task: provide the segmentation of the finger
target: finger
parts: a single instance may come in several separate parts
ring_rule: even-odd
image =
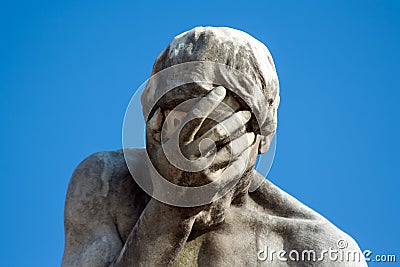
[[[210,113],[209,118],[209,119],[204,120],[194,139],[196,139],[200,137],[208,130],[215,126],[217,123],[222,121],[228,118],[236,112],[241,109],[241,107],[238,102],[232,95],[228,94],[227,94],[223,101],[219,104],[217,108],[216,108]]]
[[[220,169],[213,172],[210,171],[210,169],[207,169],[206,174],[210,181],[218,183],[219,188],[223,189],[228,186],[232,183],[237,183],[240,178],[245,172],[249,162],[250,158],[251,148],[249,147],[246,149],[224,169]]]
[[[162,113],[160,108],[158,108],[154,113],[150,120],[147,122],[147,126],[150,130],[159,132],[161,130],[162,120]]]
[[[211,151],[215,146],[216,143],[217,145],[225,143],[222,141],[230,141],[228,139],[234,139],[239,136],[243,135],[246,131],[245,124],[249,121],[251,117],[251,113],[248,111],[239,111],[232,115],[228,118],[215,126],[209,130],[199,138],[189,144],[186,150],[188,155],[193,155],[199,158],[200,154],[204,155]],[[207,140],[207,143],[202,141]],[[202,145],[200,150],[200,144]]]
[[[215,158],[213,162],[213,165],[215,165],[227,162],[234,158],[238,157],[244,151],[254,143],[255,139],[255,134],[251,132],[252,133],[247,133],[232,141],[219,150],[216,154]]]
[[[184,137],[186,142],[191,142],[204,121],[209,115],[223,100],[225,98],[226,92],[225,87],[219,86],[210,91],[207,95],[200,99],[198,103],[195,105],[191,111],[189,111],[184,120],[184,122],[190,122],[182,130],[180,134]]]
[[[204,139],[209,139],[213,142],[206,142],[210,145],[207,147],[203,146],[202,148],[204,152],[212,148],[213,144],[214,143],[218,144],[225,140],[229,138],[234,138],[234,134],[241,130],[242,133],[246,132],[245,125],[251,118],[251,113],[248,111],[239,111],[234,114],[227,119],[218,124],[204,134],[193,142],[188,146],[188,150],[191,153],[199,154],[199,145]]]
[[[162,124],[163,116],[160,108],[158,108],[154,113],[152,117],[147,123],[147,128],[148,130],[146,135],[149,139],[149,140],[153,139],[158,142],[162,141],[161,140],[161,132],[160,134]]]
[[[226,119],[241,109],[241,107],[235,98],[231,95],[227,95],[224,99],[224,101],[220,103],[216,109],[210,114],[210,117],[217,121],[221,121]]]

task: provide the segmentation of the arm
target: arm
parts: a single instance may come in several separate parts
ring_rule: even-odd
[[[123,245],[119,237],[118,232],[108,209],[109,204],[107,199],[104,195],[104,190],[102,190],[108,181],[102,179],[107,176],[104,158],[102,153],[96,153],[83,161],[75,170],[71,178],[66,198],[64,213],[65,239],[65,248],[61,267],[78,266],[108,266],[114,259],[121,249]]]
[[[179,253],[182,249],[191,231],[195,218],[194,216],[186,218],[183,218],[182,214],[177,209],[152,199],[146,207],[131,233],[114,265],[115,267],[124,266],[172,266]]]
[[[183,246],[191,230],[195,218],[183,217],[182,212],[169,206],[163,204],[153,199],[146,206],[131,232],[125,244],[121,240],[111,212],[110,197],[109,192],[105,191],[109,184],[111,178],[114,174],[110,165],[115,164],[114,159],[103,153],[96,153],[83,161],[77,168],[71,178],[65,204],[65,249],[62,262],[62,267],[74,266],[170,266],[176,258]]]

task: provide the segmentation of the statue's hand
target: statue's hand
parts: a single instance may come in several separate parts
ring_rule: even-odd
[[[228,185],[230,180],[238,179],[244,172],[248,166],[250,150],[255,141],[255,134],[251,132],[246,132],[246,123],[251,119],[251,113],[247,111],[224,110],[220,112],[231,112],[224,115],[225,119],[207,129],[210,124],[206,122],[206,118],[214,111],[219,112],[218,108],[225,97],[227,91],[222,87],[216,87],[198,101],[182,120],[182,125],[167,139],[162,137],[165,120],[164,115],[161,109],[156,110],[147,124],[147,150],[152,163],[163,177],[172,183],[183,186],[201,186],[219,179],[221,183]],[[221,209],[227,205],[222,199],[201,209],[203,216],[207,210],[207,216],[211,214],[221,214]]]

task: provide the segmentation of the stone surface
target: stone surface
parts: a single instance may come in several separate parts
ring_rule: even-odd
[[[66,241],[62,266],[367,266],[355,241],[324,218],[271,183],[253,169],[257,155],[267,150],[276,128],[276,113],[279,101],[279,87],[275,67],[270,54],[265,46],[245,33],[229,28],[199,27],[177,36],[156,60],[153,70],[153,76],[172,66],[193,61],[209,61],[226,65],[243,73],[247,78],[240,79],[224,75],[225,84],[214,83],[212,78],[219,79],[213,67],[188,72],[189,78],[201,78],[203,82],[180,85],[184,71],[166,78],[172,81],[156,81],[147,87],[142,97],[143,110],[147,123],[147,149],[130,149],[96,153],[90,156],[79,165],[71,177],[65,205],[65,229]],[[162,190],[156,179],[155,170],[173,184],[191,187],[205,185],[213,181],[223,190],[229,188],[223,195],[204,205],[186,207],[167,205],[150,196],[134,180],[139,177],[147,181],[154,192]],[[182,169],[172,164],[165,149],[175,140],[176,146],[171,146],[173,156],[179,149],[190,162]],[[210,164],[200,171],[192,172],[185,168],[198,167],[202,159],[211,158]],[[216,120],[194,118],[181,128],[177,127],[186,119],[199,114],[203,117],[214,116]],[[175,83],[179,86],[165,94],[162,89],[168,82]],[[254,191],[248,192],[252,181],[261,181],[261,185]],[[347,254],[360,256],[360,261],[346,260]],[[213,149],[205,142],[207,138],[213,140],[216,145]],[[262,92],[263,99],[255,93],[256,88]],[[255,113],[261,113],[259,121],[254,120]],[[167,137],[163,139],[163,126]],[[196,97],[195,102],[185,102]],[[256,87],[246,88],[253,83]],[[174,112],[181,103],[180,109]]]

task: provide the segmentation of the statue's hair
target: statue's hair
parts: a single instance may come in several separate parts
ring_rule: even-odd
[[[266,46],[256,39],[248,34],[242,31],[226,27],[197,27],[175,37],[165,50],[157,58],[153,66],[152,75],[162,70],[177,64],[195,61],[210,61],[226,65],[240,71],[245,74],[250,76],[259,88],[261,88],[264,94],[269,93],[269,94],[278,95],[279,89],[279,85],[275,67],[272,57]]]
[[[224,27],[197,27],[175,37],[165,50],[159,55],[154,64],[150,81],[146,84],[146,88],[141,97],[143,112],[146,121],[150,118],[157,107],[168,110],[172,109],[182,102],[192,98],[204,96],[215,86],[221,85],[228,89],[228,93],[238,97],[237,99],[242,107],[251,111],[256,115],[257,123],[252,123],[254,131],[262,130],[264,136],[271,135],[275,132],[277,123],[277,110],[279,102],[279,83],[272,57],[266,46],[247,33],[235,29]],[[196,67],[191,70],[189,66],[192,61]],[[170,90],[170,86],[175,86],[166,94],[164,90]],[[186,80],[183,83],[180,79]]]

